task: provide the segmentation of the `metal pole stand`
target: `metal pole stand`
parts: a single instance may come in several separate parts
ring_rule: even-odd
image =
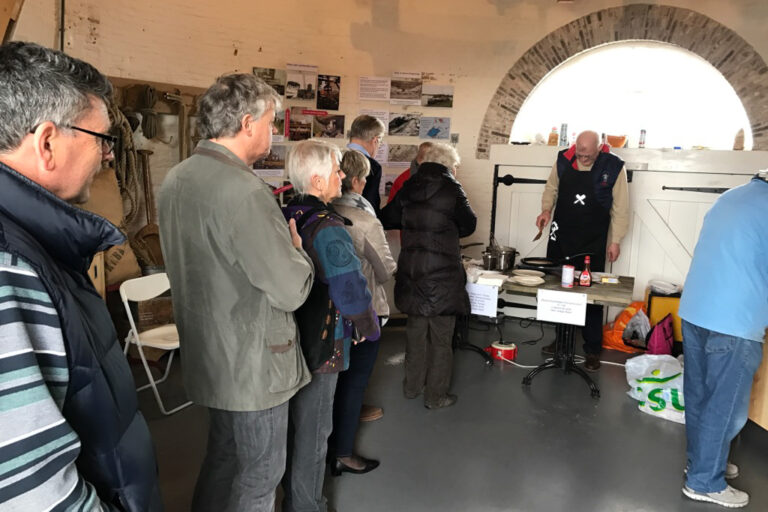
[[[598,387],[585,370],[580,367],[575,363],[574,356],[574,342],[575,326],[566,324],[556,324],[555,352],[552,359],[540,365],[531,371],[523,378],[522,383],[525,386],[530,386],[534,377],[545,370],[561,368],[565,374],[573,372],[581,376],[589,386],[592,398],[600,398],[600,392]]]

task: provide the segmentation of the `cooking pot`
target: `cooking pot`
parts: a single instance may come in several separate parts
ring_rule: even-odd
[[[498,255],[496,252],[488,251],[484,251],[482,254],[483,262],[483,266],[485,270],[496,270],[498,265]]]
[[[503,272],[508,270],[513,267],[515,259],[517,252],[514,248],[506,247],[501,247],[498,252],[498,270]]]

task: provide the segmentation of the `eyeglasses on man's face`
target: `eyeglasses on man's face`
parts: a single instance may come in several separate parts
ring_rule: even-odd
[[[118,139],[113,135],[97,132],[72,125],[65,125],[62,127],[91,135],[100,139],[103,154],[108,154],[113,151]],[[32,128],[28,133],[34,133],[39,125]]]

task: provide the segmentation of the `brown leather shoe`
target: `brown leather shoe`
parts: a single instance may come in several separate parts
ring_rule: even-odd
[[[585,370],[589,372],[597,372],[601,366],[601,363],[599,354],[586,354],[586,359],[584,365]]]
[[[553,356],[555,352],[556,347],[556,343],[554,340],[552,343],[543,347],[542,347],[541,351],[542,355],[547,356]]]
[[[383,417],[383,409],[379,407],[363,404],[361,410],[360,417],[360,421],[364,422],[368,422],[377,420]]]

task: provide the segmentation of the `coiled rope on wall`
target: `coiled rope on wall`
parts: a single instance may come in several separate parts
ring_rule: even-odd
[[[138,175],[136,147],[133,138],[133,130],[128,120],[118,106],[114,98],[108,106],[109,117],[112,123],[114,134],[118,139],[114,153],[114,165],[118,183],[123,201],[124,219],[121,229],[132,223],[139,213],[139,198],[141,186]]]

